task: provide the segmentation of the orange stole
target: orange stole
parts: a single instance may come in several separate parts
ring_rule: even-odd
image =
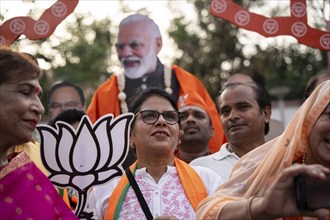
[[[69,207],[71,208],[70,201],[69,202],[69,197],[68,193],[67,188],[64,188],[63,191],[63,196],[62,197],[64,201],[68,206]]]
[[[197,77],[193,75],[181,68],[176,65],[172,65],[172,70],[174,70],[176,76],[179,84],[179,96],[180,96],[190,91],[195,91],[203,98],[209,109],[211,116],[212,126],[214,130],[214,136],[210,140],[208,145],[211,152],[214,153],[218,151],[222,145],[226,140],[223,129],[222,129],[220,117],[213,100],[208,93],[208,92],[202,83]],[[90,119],[93,123],[99,118],[105,114],[112,113],[115,117],[121,114],[120,103],[118,99],[119,90],[118,87],[117,78],[114,73],[109,79],[100,85],[94,93],[93,97],[88,107],[86,112]]]
[[[208,144],[209,151],[213,153],[217,152],[220,148],[226,141],[226,138],[222,127],[219,113],[217,110],[215,103],[202,83],[195,75],[193,75],[181,68],[175,65],[171,68],[175,71],[178,82],[180,86],[179,95],[180,96],[190,91],[194,91],[198,93],[204,100],[210,114],[210,118],[212,122],[212,126],[214,130],[214,136],[210,140]]]
[[[68,194],[68,190],[69,189],[65,188],[63,189],[63,193],[62,197],[64,201],[68,206],[71,210],[75,210],[75,205],[77,205],[78,201],[78,199],[76,195],[75,195],[70,198]],[[71,201],[74,205],[72,207],[70,201],[71,199]]]
[[[185,193],[193,208],[196,212],[198,205],[200,201],[207,197],[207,191],[203,182],[200,177],[193,168],[183,161],[177,158],[174,158],[175,166],[178,172],[179,178],[183,186]],[[130,185],[128,180],[126,174],[124,174],[117,185],[109,199],[108,206],[106,210],[105,219],[115,219],[118,217],[120,209],[121,209],[122,203],[118,204],[121,197],[126,195],[128,188]],[[132,165],[131,164],[130,169],[134,175],[135,173],[135,169],[137,165],[137,161]],[[122,195],[123,191],[125,195]],[[118,213],[115,211],[118,210]],[[116,206],[120,205],[120,207]],[[126,187],[126,192],[125,192]]]

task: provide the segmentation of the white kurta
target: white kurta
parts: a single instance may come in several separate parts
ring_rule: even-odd
[[[175,167],[168,166],[167,171],[161,178],[157,184],[152,177],[146,172],[146,168],[137,169],[136,171],[135,178],[153,216],[153,217],[162,216],[175,216],[179,219],[195,219],[195,212],[188,199],[185,194],[184,190]],[[94,188],[89,198],[89,207],[94,211],[94,219],[104,219],[105,214],[111,194],[114,189],[117,185],[120,179],[120,176],[109,183]],[[125,198],[119,215],[119,219],[146,219],[134,191],[132,187],[130,187]],[[208,195],[212,194],[224,181],[215,173],[211,170],[203,167],[192,167],[200,176],[207,190]]]

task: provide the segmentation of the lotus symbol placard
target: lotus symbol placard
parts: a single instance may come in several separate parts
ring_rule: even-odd
[[[105,183],[115,177],[123,174],[123,169],[122,165],[128,152],[128,143],[130,123],[134,116],[132,113],[125,113],[115,118],[110,114],[103,116],[93,125],[87,115],[82,118],[77,129],[74,129],[71,125],[61,121],[56,122],[56,129],[48,125],[41,125],[36,128],[40,134],[41,146],[41,158],[44,165],[50,173],[49,178],[54,185],[64,188],[69,187],[73,188],[78,193],[78,203],[74,213],[81,219],[91,219],[91,213],[88,213],[85,209],[88,190],[93,186]]]

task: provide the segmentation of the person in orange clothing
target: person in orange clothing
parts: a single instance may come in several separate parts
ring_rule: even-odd
[[[216,152],[224,142],[224,135],[221,127],[219,115],[214,102],[199,79],[190,73],[175,65],[169,67],[161,63],[157,56],[163,46],[161,34],[158,25],[147,16],[140,14],[134,14],[123,19],[119,25],[116,47],[118,58],[124,70],[123,73],[115,73],[96,90],[87,111],[92,123],[105,114],[111,113],[115,116],[128,111],[127,106],[134,95],[139,91],[152,87],[164,89],[178,101],[178,97],[191,90],[197,92],[205,102],[211,117],[214,134],[209,143],[209,148],[211,152]],[[126,167],[132,163],[135,158],[131,158],[125,163]]]
[[[245,155],[238,161],[229,180],[219,187],[215,193],[201,202],[197,212],[197,219],[301,219],[330,219],[330,194],[329,190],[330,174],[330,80],[329,79],[318,86],[305,101],[293,117],[282,135],[268,142]],[[297,176],[314,180],[316,188],[310,192],[308,186],[302,191],[298,190],[297,183],[301,184]],[[306,194],[308,199],[302,199]]]
[[[180,121],[181,125],[180,130],[183,132],[180,136],[180,143],[178,147],[177,157],[189,164],[193,160],[211,154],[208,148],[208,144],[214,133],[212,125],[212,121],[210,119],[210,113],[206,110],[208,109],[203,99],[194,91],[190,91],[183,95],[179,97],[179,103]]]

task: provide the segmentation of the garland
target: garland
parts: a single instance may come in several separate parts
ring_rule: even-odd
[[[118,89],[119,89],[118,99],[120,102],[121,111],[122,113],[126,113],[128,112],[127,101],[126,103],[127,96],[125,92],[124,93],[125,85],[125,77],[123,73],[119,73],[121,74],[116,74],[117,78]],[[164,65],[164,78],[165,90],[168,94],[172,94],[171,83],[171,68],[168,68],[170,67]]]

